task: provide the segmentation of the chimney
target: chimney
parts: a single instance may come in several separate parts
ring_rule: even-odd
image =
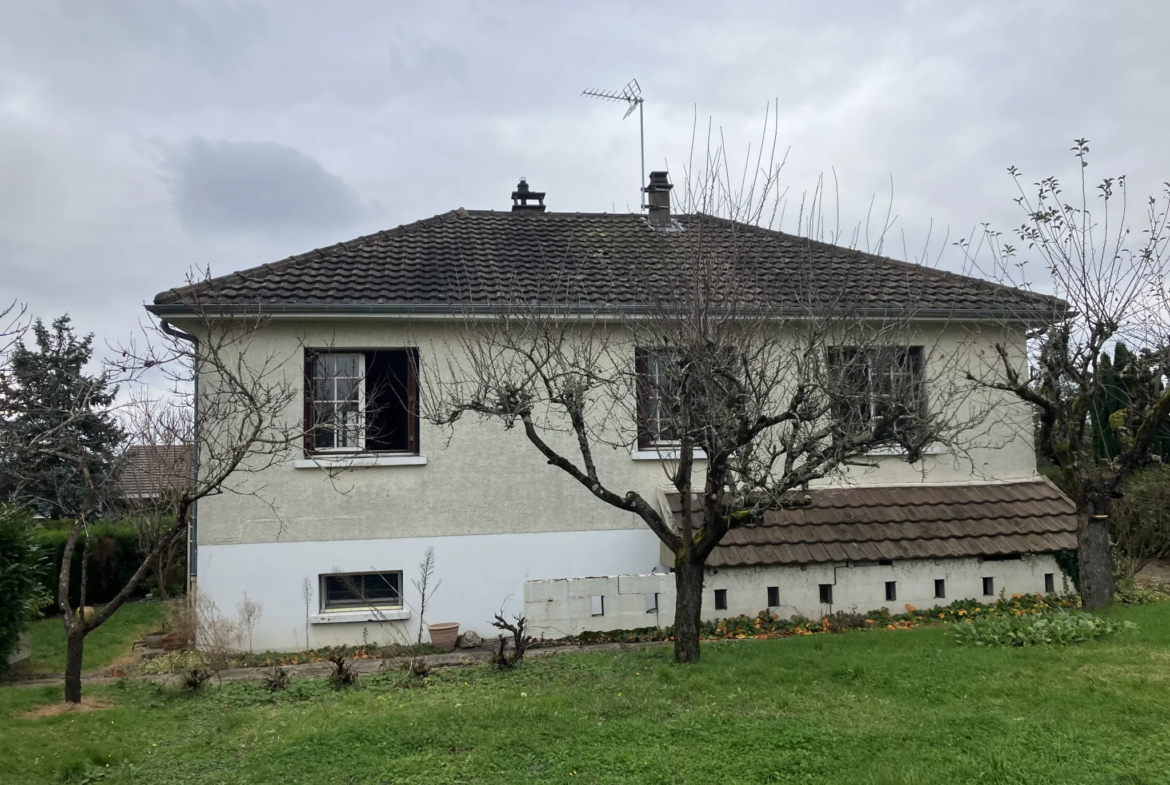
[[[546,208],[544,202],[545,192],[535,192],[530,190],[525,178],[521,177],[512,196],[513,201],[512,212],[533,212],[544,213]],[[536,204],[529,204],[529,200],[536,200]]]
[[[667,228],[671,227],[670,192],[673,187],[669,181],[668,172],[664,171],[650,172],[648,187],[644,189],[648,197],[649,223],[656,228]]]

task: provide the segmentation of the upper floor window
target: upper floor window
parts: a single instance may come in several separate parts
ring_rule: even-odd
[[[307,452],[418,452],[418,410],[417,349],[393,349],[368,351],[339,351],[307,350],[305,364],[305,448]]]
[[[667,364],[671,361],[667,351],[642,348],[636,348],[635,353],[635,367],[637,387],[638,449],[652,449],[665,446],[669,447],[678,445],[671,409],[672,401],[672,385]]]
[[[867,430],[884,417],[895,431],[908,427],[918,427],[926,413],[925,351],[923,346],[862,348],[845,346],[829,348],[828,353],[829,368],[837,374],[837,399],[835,406],[837,420],[851,429]]]

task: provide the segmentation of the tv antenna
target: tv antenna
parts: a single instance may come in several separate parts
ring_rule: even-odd
[[[611,101],[628,103],[628,108],[622,120],[629,117],[636,109],[639,115],[639,121],[641,164],[640,202],[642,211],[646,209],[645,194],[645,168],[644,145],[643,99],[639,85],[636,79],[632,79],[621,91],[607,91],[591,89],[583,90],[581,95]]]

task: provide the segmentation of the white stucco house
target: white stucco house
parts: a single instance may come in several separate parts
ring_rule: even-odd
[[[519,433],[485,421],[442,430],[419,416],[419,372],[424,374],[475,292],[519,281],[538,293],[548,258],[570,268],[584,296],[606,282],[606,265],[618,255],[635,260],[666,237],[659,223],[636,214],[553,213],[522,183],[507,211],[459,210],[194,285],[205,289],[203,307],[265,315],[268,321],[246,348],[258,356],[282,358],[289,379],[303,380],[304,397],[289,407],[289,420],[304,424],[305,439],[282,460],[245,480],[264,494],[222,494],[201,500],[191,534],[190,587],[228,614],[246,594],[264,608],[252,640],[258,650],[412,638],[417,626],[416,567],[433,547],[440,586],[430,601],[427,622],[458,621],[464,629],[490,635],[492,614],[527,612],[535,633],[557,635],[669,623],[672,590],[659,540],[636,516],[604,505],[545,461]],[[894,456],[873,456],[873,465],[809,490],[810,507],[772,515],[764,525],[733,531],[711,556],[704,597],[705,615],[718,617],[769,609],[814,617],[826,612],[948,603],[957,598],[1059,590],[1064,582],[1051,553],[1075,547],[1075,521],[1069,501],[1036,474],[1029,411],[1004,395],[963,462],[941,450],[912,465]],[[907,349],[903,365],[925,380],[938,352],[964,341],[1000,342],[1024,357],[1024,325],[1052,311],[1052,301],[985,282],[766,230],[752,230],[752,256],[781,293],[784,275],[807,274],[827,288],[841,285],[835,268],[863,269],[874,309],[897,310],[913,288],[924,347]],[[636,444],[598,454],[599,472],[677,515],[683,501],[662,490],[668,450]],[[193,330],[188,287],[159,293],[147,310],[178,328]],[[666,210],[672,228],[685,231],[689,218]],[[332,427],[313,426],[328,414]]]

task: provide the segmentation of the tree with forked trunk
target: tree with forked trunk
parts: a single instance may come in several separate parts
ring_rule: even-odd
[[[1069,304],[1054,320],[1034,325],[1027,359],[1015,356],[1006,345],[997,345],[999,362],[968,378],[978,385],[1010,393],[1035,408],[1037,420],[1036,438],[1038,457],[1054,467],[1060,487],[1077,506],[1079,586],[1085,608],[1098,608],[1113,600],[1114,584],[1109,527],[1110,514],[1126,480],[1143,467],[1170,457],[1156,454],[1170,423],[1170,316],[1166,294],[1168,224],[1170,185],[1162,199],[1148,198],[1141,232],[1130,232],[1125,177],[1107,178],[1094,185],[1087,177],[1089,142],[1079,138],[1072,149],[1080,167],[1070,199],[1057,177],[1047,177],[1026,190],[1019,169],[1009,168],[1020,195],[1016,200],[1026,218],[1015,234],[1024,247],[1017,247],[986,226],[979,238],[959,242],[970,263],[986,276],[1015,287],[1031,288],[1027,276],[1035,274],[1020,257],[1022,253],[1036,254],[1055,293]],[[1111,364],[1108,351],[1123,342],[1130,350],[1116,353],[1122,367]]]
[[[161,399],[132,395],[124,402],[99,402],[83,389],[56,403],[51,427],[38,431],[8,428],[22,403],[21,391],[8,370],[11,350],[2,357],[0,400],[0,447],[6,454],[32,458],[47,457],[72,467],[84,492],[65,514],[73,519],[60,567],[57,602],[67,635],[65,701],[75,703],[81,700],[82,662],[86,635],[106,622],[128,600],[158,562],[191,525],[199,499],[223,493],[256,494],[234,480],[241,474],[255,474],[283,460],[289,447],[303,440],[303,428],[288,425],[285,411],[300,395],[300,387],[287,379],[282,369],[287,357],[248,355],[245,349],[266,320],[260,317],[211,315],[208,305],[217,298],[214,283],[180,290],[189,311],[178,330],[166,323],[144,327],[144,339],[122,348],[94,379],[94,385],[134,390],[150,382],[158,386],[160,379],[169,385],[168,395]],[[81,563],[79,608],[71,604],[72,561],[81,543],[83,561],[88,556],[90,524],[117,504],[116,472],[98,471],[95,457],[74,434],[71,424],[92,418],[97,414],[115,414],[125,430],[125,444],[164,442],[194,445],[196,472],[162,499],[174,519],[154,532],[141,565],[111,600],[91,615],[84,615],[88,564]]]
[[[541,456],[603,503],[638,516],[672,554],[677,595],[673,629],[676,662],[697,662],[705,561],[730,530],[760,524],[765,511],[806,504],[809,484],[840,478],[850,466],[874,466],[879,453],[896,454],[926,470],[922,454],[944,446],[959,461],[987,424],[989,407],[963,379],[963,349],[939,347],[945,315],[931,328],[921,326],[922,295],[911,267],[872,257],[857,269],[850,262],[865,255],[804,237],[767,231],[778,210],[776,159],[749,162],[741,186],[732,188],[721,149],[686,178],[680,214],[670,216],[665,172],[651,174],[650,216],[634,228],[643,243],[636,259],[596,237],[580,237],[580,258],[604,259],[610,295],[598,298],[578,285],[579,257],[563,259],[562,275],[538,282],[526,278],[467,309],[446,345],[433,352],[447,361],[422,368],[422,412],[431,422],[452,427],[469,415],[519,428]],[[601,464],[611,450],[652,451],[662,459],[664,487],[684,500],[677,516],[666,512],[656,497],[623,486],[630,478],[605,474]],[[775,270],[760,269],[761,248],[785,260],[784,292],[777,292]],[[898,308],[876,307],[870,296],[877,285],[901,287]],[[815,235],[821,223],[815,209],[802,212],[802,228]],[[895,278],[871,278],[879,268]]]

